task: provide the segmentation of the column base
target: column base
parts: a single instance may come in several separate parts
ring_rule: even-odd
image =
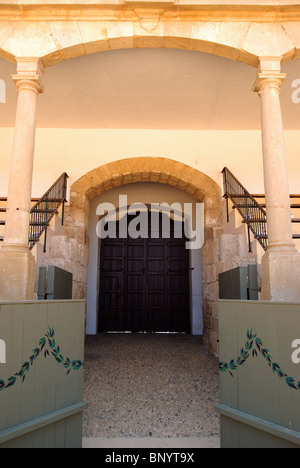
[[[276,252],[268,251],[262,258],[262,287],[261,300],[268,300],[282,302],[300,302],[300,253],[296,251],[288,252]]]
[[[15,246],[10,248],[7,245],[0,250],[0,301],[11,301],[34,300],[35,265],[35,259],[28,248]]]

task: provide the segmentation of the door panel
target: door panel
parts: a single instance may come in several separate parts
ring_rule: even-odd
[[[190,332],[189,303],[189,251],[185,249],[186,238],[176,239],[174,235],[174,223],[171,219],[170,226],[170,239],[162,238],[162,231],[157,230],[156,234],[160,238],[138,239],[105,239],[101,241],[100,278],[99,313],[99,331],[110,331],[155,332],[159,331]],[[149,233],[151,227],[149,218]]]

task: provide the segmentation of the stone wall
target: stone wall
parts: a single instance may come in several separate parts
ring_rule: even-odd
[[[222,228],[216,227],[207,227],[206,230],[207,241],[202,249],[203,299],[204,337],[204,342],[211,351],[218,355],[219,324],[218,311],[219,285],[219,274],[241,266],[245,266],[251,264],[256,264],[258,260],[253,256],[245,256],[243,249],[243,244],[241,241],[242,234],[225,234]]]

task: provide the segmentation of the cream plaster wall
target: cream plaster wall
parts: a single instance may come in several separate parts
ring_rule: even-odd
[[[43,194],[62,172],[66,171],[70,177],[70,186],[83,175],[93,169],[109,162],[134,157],[151,156],[168,158],[181,162],[201,171],[210,177],[222,187],[221,171],[225,165],[234,173],[251,193],[264,193],[261,142],[261,136],[260,131],[190,131],[138,130],[103,130],[37,129],[32,195],[37,198]],[[299,193],[300,153],[300,131],[286,131],[287,156],[289,172],[290,193]],[[7,196],[7,191],[13,133],[13,129],[0,129],[1,155],[0,190],[0,196]]]
[[[259,98],[252,90],[258,70],[242,63],[202,52],[172,49],[143,49],[107,51],[67,60],[46,69],[42,77],[45,92],[38,97],[37,128],[110,129],[206,130],[259,130],[261,125]],[[300,79],[300,59],[283,64],[282,71],[288,75],[281,91],[281,104],[285,130],[300,130],[299,105],[293,102],[292,97],[295,92],[294,82]],[[16,74],[16,66],[0,58],[0,79],[4,80],[6,85],[6,104],[0,104],[0,127],[14,127],[17,101],[16,87],[10,75]]]

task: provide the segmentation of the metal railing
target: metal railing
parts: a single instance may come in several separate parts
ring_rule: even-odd
[[[43,233],[45,233],[44,240],[44,252],[46,251],[47,233],[47,229],[53,217],[57,214],[60,207],[62,204],[62,225],[64,222],[64,206],[66,201],[67,189],[67,183],[68,175],[64,172],[59,178],[35,205],[31,208],[30,215],[29,245],[31,251],[40,239]]]
[[[248,238],[249,252],[251,252],[250,230],[253,233],[254,237],[260,244],[265,251],[267,250],[268,237],[267,232],[267,216],[266,212],[250,193],[245,188],[231,172],[225,167],[222,172],[223,173],[224,193],[224,197],[226,198],[227,210],[227,221],[229,221],[229,215],[228,202],[229,198],[233,202],[233,207],[237,209],[247,226],[248,232]]]

